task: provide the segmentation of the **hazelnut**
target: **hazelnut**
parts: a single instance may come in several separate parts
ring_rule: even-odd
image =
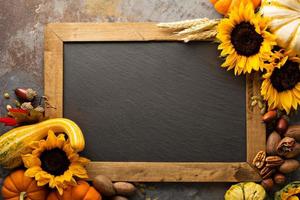
[[[276,173],[274,176],[274,182],[277,184],[281,185],[285,183],[286,181],[286,176],[280,173]]]
[[[272,178],[266,178],[268,179],[264,179],[261,183],[262,186],[267,190],[271,190],[274,186],[274,180],[273,182]]]
[[[279,134],[283,134],[287,131],[288,127],[288,121],[286,117],[284,115],[283,117],[279,119],[276,125],[276,130]]]

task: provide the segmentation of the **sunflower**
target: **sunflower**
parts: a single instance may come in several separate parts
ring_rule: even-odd
[[[282,49],[274,52],[273,56],[270,57],[268,63],[269,69],[263,76],[263,82],[261,88],[261,94],[268,103],[269,109],[273,109],[277,108],[286,111],[288,114],[293,107],[295,111],[300,103],[300,71],[299,67],[300,59],[288,52]]]
[[[255,13],[252,3],[246,4],[242,3],[238,6],[234,7],[229,14],[229,17],[221,20],[217,28],[217,38],[221,43],[218,47],[219,50],[221,50],[221,57],[226,57],[225,62],[221,66],[229,70],[234,69],[235,74],[239,75],[242,73],[251,73],[252,70],[258,71],[259,69],[262,70],[267,67],[264,63],[265,58],[271,54],[272,46],[276,44],[275,40],[275,36],[266,30],[267,28],[268,20],[260,15]]]
[[[28,168],[24,174],[29,177],[34,177],[40,187],[47,184],[52,188],[56,188],[61,195],[65,188],[70,185],[76,185],[75,177],[82,178],[88,178],[87,172],[84,166],[90,161],[87,159],[79,156],[71,146],[69,142],[65,138],[63,134],[56,136],[52,130],[49,130],[47,139],[34,142],[31,144],[32,152],[29,154],[23,155],[22,158],[25,167]]]

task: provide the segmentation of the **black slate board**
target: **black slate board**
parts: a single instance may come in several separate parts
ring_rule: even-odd
[[[149,161],[162,162],[166,161],[179,162],[189,161],[200,162],[238,162],[246,160],[246,140],[245,77],[236,77],[220,68],[221,60],[218,56],[217,45],[209,42],[194,42],[186,44],[177,42],[90,42],[76,43],[64,43],[64,116],[73,120],[81,126],[86,138],[86,147],[83,153],[94,161]]]

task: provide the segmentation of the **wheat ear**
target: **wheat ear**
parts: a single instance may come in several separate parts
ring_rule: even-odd
[[[201,32],[211,29],[218,24],[219,20],[209,20],[209,21],[199,24],[196,25],[189,28],[183,30],[177,33],[177,35],[181,35],[192,34],[199,32]]]
[[[180,29],[184,29],[189,28],[196,25],[209,21],[209,19],[207,18],[197,18],[199,19],[187,20],[174,22],[164,23],[160,23],[156,25],[161,28],[178,29],[176,30]]]

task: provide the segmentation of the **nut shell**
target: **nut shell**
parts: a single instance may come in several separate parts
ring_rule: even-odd
[[[294,138],[286,137],[284,137],[279,143],[277,147],[277,151],[278,155],[282,156],[286,156],[286,154],[292,151],[295,146],[296,142]]]
[[[268,123],[275,119],[276,119],[277,115],[277,111],[273,110],[269,111],[268,112],[264,114],[262,118],[263,122]]]
[[[268,179],[266,178],[272,177],[270,176],[276,172],[276,169],[268,167],[265,167],[260,170],[260,174],[263,179]]]
[[[266,159],[266,167],[276,167],[281,165],[285,162],[284,161],[281,157],[277,156],[268,156]]]
[[[283,117],[279,119],[276,126],[276,131],[281,134],[287,133],[286,132],[288,128],[288,122],[286,118]]]
[[[132,195],[135,191],[136,189],[134,185],[130,183],[126,182],[115,182],[113,185],[114,188],[117,194],[120,195],[128,196]]]
[[[112,196],[116,194],[115,189],[114,189],[112,181],[107,177],[103,175],[97,175],[93,180],[93,185],[99,193],[104,195],[105,196]]]
[[[279,168],[279,170],[280,172],[285,174],[290,173],[298,169],[300,165],[300,164],[297,160],[293,159],[287,159]]]
[[[272,132],[269,136],[267,140],[266,149],[266,153],[269,155],[277,155],[277,147],[280,141],[281,141],[281,137],[278,132],[273,131],[275,132]]]
[[[300,144],[298,143],[297,142],[291,152],[286,153],[285,156],[287,158],[294,158],[298,156],[299,154],[300,156]]]
[[[292,125],[291,127],[290,125],[286,133],[285,134],[286,137],[290,137],[293,138],[298,142],[300,142],[300,125]]]
[[[272,178],[266,178],[268,179],[264,179],[261,183],[261,184],[264,188],[266,190],[271,190],[274,186],[274,180],[273,182]]]
[[[262,151],[259,151],[255,157],[254,158],[252,163],[256,168],[260,169],[264,166],[266,157],[266,152]]]
[[[128,198],[121,196],[115,196],[110,199],[112,200],[128,200]]]

